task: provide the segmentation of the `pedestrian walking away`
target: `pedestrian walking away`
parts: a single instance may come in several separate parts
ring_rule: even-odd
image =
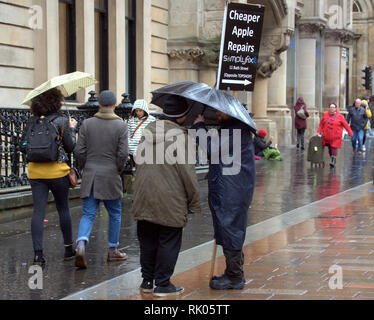
[[[220,290],[235,289],[243,289],[246,281],[245,280],[243,267],[244,263],[244,255],[242,250],[245,238],[248,218],[248,212],[253,194],[255,182],[255,167],[254,146],[251,133],[250,128],[247,124],[220,111],[216,112],[221,127],[218,134],[219,139],[209,139],[207,145],[207,154],[209,159],[215,153],[221,155],[220,160],[210,164],[208,178],[208,200],[213,219],[214,235],[217,245],[223,246],[223,251],[226,261],[226,269],[223,275],[213,277],[209,284],[212,289]],[[228,155],[224,154],[225,150],[232,156],[236,151],[240,157],[240,161],[233,161],[233,165],[238,165],[239,169],[231,172],[227,170],[228,165],[223,163]],[[195,121],[193,129],[207,131],[204,121],[204,117],[201,114]],[[233,135],[239,131],[240,133],[241,143],[235,145]],[[225,137],[228,130],[228,138]],[[228,143],[228,147],[223,145]],[[200,145],[202,141],[198,141]]]
[[[131,158],[132,166],[136,165],[134,159],[136,155],[136,151],[144,130],[150,123],[156,120],[156,118],[150,115],[148,105],[146,101],[141,99],[142,100],[136,100],[134,103],[130,118],[128,122],[129,134],[129,154]]]
[[[353,131],[352,142],[353,153],[355,154],[357,150],[358,155],[362,155],[362,148],[364,131],[368,118],[367,114],[364,108],[361,107],[361,99],[356,99],[354,106],[350,108],[347,117],[347,122],[352,130]]]
[[[301,151],[305,149],[304,138],[305,131],[307,127],[307,122],[306,120],[309,116],[306,105],[302,97],[299,97],[294,107],[295,115],[295,127],[297,131],[297,148],[301,147]]]
[[[53,194],[59,216],[60,226],[63,236],[65,248],[65,253],[64,258],[67,259],[74,257],[72,233],[72,221],[69,206],[69,180],[68,176],[70,171],[67,154],[73,152],[76,143],[75,132],[77,121],[71,118],[68,119],[59,112],[62,105],[63,96],[59,89],[53,88],[33,98],[31,102],[31,109],[34,115],[30,119],[27,124],[21,140],[21,151],[26,155],[26,159],[28,163],[28,177],[30,181],[34,207],[31,224],[31,229],[34,251],[34,264],[44,265],[46,262],[43,252],[43,239],[44,221],[46,213],[49,191]],[[49,147],[40,149],[40,145]]]
[[[327,146],[329,150],[330,160],[330,167],[334,168],[336,164],[336,160],[339,148],[340,150],[342,146],[342,136],[343,128],[348,132],[349,136],[353,137],[353,133],[350,127],[344,117],[339,111],[335,103],[331,103],[329,107],[329,111],[324,113],[322,120],[320,122],[318,130],[318,134],[323,136],[322,137],[323,146]]]
[[[201,213],[200,196],[195,167],[195,163],[189,163],[188,159],[196,153],[194,141],[188,134],[188,130],[181,126],[186,121],[190,108],[184,98],[171,95],[166,102],[163,111],[163,116],[158,120],[149,124],[145,130],[139,145],[136,158],[137,172],[135,178],[133,201],[134,218],[137,223],[137,233],[140,245],[140,262],[143,281],[139,289],[145,293],[149,292],[156,296],[166,296],[182,294],[184,287],[176,287],[170,280],[175,268],[182,242],[182,232],[188,221],[188,213]],[[141,159],[144,150],[145,155],[149,154],[151,159]],[[160,159],[160,154],[164,155],[164,160]],[[177,159],[173,161],[176,152]]]
[[[113,112],[116,106],[116,98],[113,92],[109,91],[103,91],[99,97],[99,112],[92,118],[88,119],[83,122],[79,132],[78,142],[74,150],[74,154],[80,167],[83,168],[83,172],[80,195],[83,200],[83,215],[80,222],[77,240],[77,251],[75,259],[75,265],[80,268],[87,268],[86,255],[85,251],[100,202],[103,201],[109,215],[108,248],[107,262],[125,260],[127,257],[125,253],[121,253],[118,249],[121,224],[122,208],[122,184],[120,174],[124,167],[128,156],[128,127],[126,123]]]

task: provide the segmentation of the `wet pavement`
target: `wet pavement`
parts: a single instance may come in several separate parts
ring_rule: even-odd
[[[139,249],[136,233],[136,226],[132,218],[131,197],[125,197],[124,202],[124,213],[121,232],[120,246],[128,255],[128,260],[123,263],[106,263],[108,216],[102,206],[97,216],[91,236],[91,242],[87,248],[88,270],[79,270],[74,267],[74,261],[64,263],[62,237],[58,224],[57,214],[53,212],[47,215],[44,233],[44,242],[47,265],[43,273],[43,290],[31,290],[28,286],[29,278],[33,275],[28,273],[33,257],[30,227],[30,218],[3,224],[0,224],[0,249],[2,256],[0,263],[0,299],[60,299],[109,280],[136,271],[139,267]],[[281,149],[284,162],[256,161],[257,178],[255,194],[249,214],[248,226],[256,226],[260,239],[266,236],[266,226],[259,228],[261,224],[281,215],[303,207],[309,204],[364,184],[372,180],[372,170],[374,162],[374,154],[371,149],[374,139],[368,138],[367,143],[367,151],[362,157],[353,157],[350,142],[345,140],[343,149],[339,152],[336,170],[329,169],[327,153],[325,157],[327,162],[325,168],[312,168],[306,160],[306,152],[299,151],[294,147]],[[182,251],[194,250],[197,246],[205,244],[212,239],[212,227],[210,214],[207,203],[207,182],[204,178],[205,174],[200,174],[200,182],[203,213],[189,217],[189,223],[183,234]],[[75,200],[72,208],[73,226],[73,233],[76,237],[81,213],[80,202]],[[367,201],[366,206],[372,205]]]
[[[259,239],[247,239],[243,251],[245,255],[244,268],[246,283],[242,290],[213,290],[209,288],[210,262],[200,264],[173,277],[172,281],[178,286],[184,286],[185,290],[180,296],[168,297],[168,300],[213,300],[218,304],[217,300],[374,300],[374,211],[373,186],[371,182],[364,185],[322,200],[303,208],[294,210],[293,214],[285,214],[275,217],[267,226],[274,228],[277,223],[285,225],[306,212],[311,218]],[[166,300],[147,293],[130,294],[130,290],[119,290],[112,285],[107,287],[118,294],[118,299],[135,300]],[[216,274],[223,274],[225,267],[225,259],[221,255],[216,262]],[[249,235],[259,229],[264,230],[263,226],[257,225],[246,230]],[[97,287],[97,296],[104,296]]]

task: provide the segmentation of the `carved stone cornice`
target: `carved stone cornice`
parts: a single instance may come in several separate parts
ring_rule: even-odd
[[[302,18],[304,19],[300,19],[297,23],[297,27],[299,32],[299,38],[302,39],[310,38],[314,38],[316,37],[316,33],[322,31],[326,28],[327,20],[318,18],[306,19],[308,18]]]
[[[173,49],[168,52],[169,57],[172,59],[185,60],[187,61],[196,63],[200,61],[205,54],[203,50],[198,47],[194,47],[196,48],[192,48],[184,49],[186,48],[177,49]]]
[[[361,35],[359,35],[352,31],[347,29],[325,29],[323,33],[325,41],[326,46],[336,46],[349,45],[360,38]]]

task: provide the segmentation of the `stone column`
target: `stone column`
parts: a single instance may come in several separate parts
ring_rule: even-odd
[[[257,76],[253,93],[252,111],[255,115],[254,114],[255,119],[267,119],[267,115],[268,95],[268,85],[269,79],[258,76]]]
[[[292,141],[292,119],[291,112],[287,105],[286,101],[286,97],[287,71],[287,53],[283,52],[280,56],[282,63],[278,70],[277,69],[269,80],[268,101],[268,109],[267,107],[268,118],[275,122],[277,124],[278,140],[278,144],[282,146],[291,145]]]
[[[324,110],[327,110],[328,106],[331,102],[337,103],[340,110],[345,112],[346,106],[346,55],[343,56],[343,47],[349,44],[344,44],[354,39],[354,33],[346,30],[337,30],[327,30],[324,32],[325,42],[325,71],[323,99],[323,106]]]
[[[267,117],[268,95],[269,78],[257,75],[254,90],[252,96],[252,113],[254,113],[254,119],[256,126],[258,130],[265,129],[268,133],[267,139],[272,136],[274,137],[273,143],[274,145],[278,143],[278,139],[277,124],[273,121]]]
[[[95,23],[94,14],[94,0],[83,0],[79,1],[76,1],[76,17],[77,59],[77,71],[87,72],[95,76],[95,32],[94,21]],[[83,103],[87,101],[89,97],[88,92],[95,89],[95,85],[85,89],[78,92],[77,97],[78,101]]]
[[[37,86],[51,78],[59,75],[59,18],[58,1],[36,0],[33,4],[38,5],[42,8],[43,16],[43,25],[42,29],[34,29],[34,43],[35,71],[35,86]]]
[[[109,8],[108,7],[109,15],[109,87],[116,95],[118,100],[120,101],[121,96],[126,90],[126,86],[125,82],[126,78],[126,45],[125,2],[121,0],[113,0],[108,2]]]
[[[324,28],[324,24],[317,22],[301,22],[298,24],[299,34],[299,40],[297,44],[297,72],[296,76],[297,80],[296,94],[297,98],[302,97],[307,105],[308,112],[310,116],[307,120],[307,129],[304,137],[307,139],[316,134],[320,121],[319,116],[319,112],[316,108],[315,101],[316,103],[316,33]]]
[[[152,64],[151,59],[151,47],[150,45],[152,37],[151,36],[151,8],[152,0],[137,0],[136,21],[136,53],[137,57],[136,70],[137,76],[136,74],[137,99],[144,99],[147,101],[151,101],[151,68]]]

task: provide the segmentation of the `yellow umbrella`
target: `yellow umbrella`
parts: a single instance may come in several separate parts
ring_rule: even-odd
[[[90,74],[78,71],[71,73],[55,77],[42,84],[33,90],[27,95],[22,104],[31,105],[31,100],[37,96],[53,88],[56,88],[60,90],[64,97],[68,97],[77,92],[81,89],[86,88],[99,82]]]

